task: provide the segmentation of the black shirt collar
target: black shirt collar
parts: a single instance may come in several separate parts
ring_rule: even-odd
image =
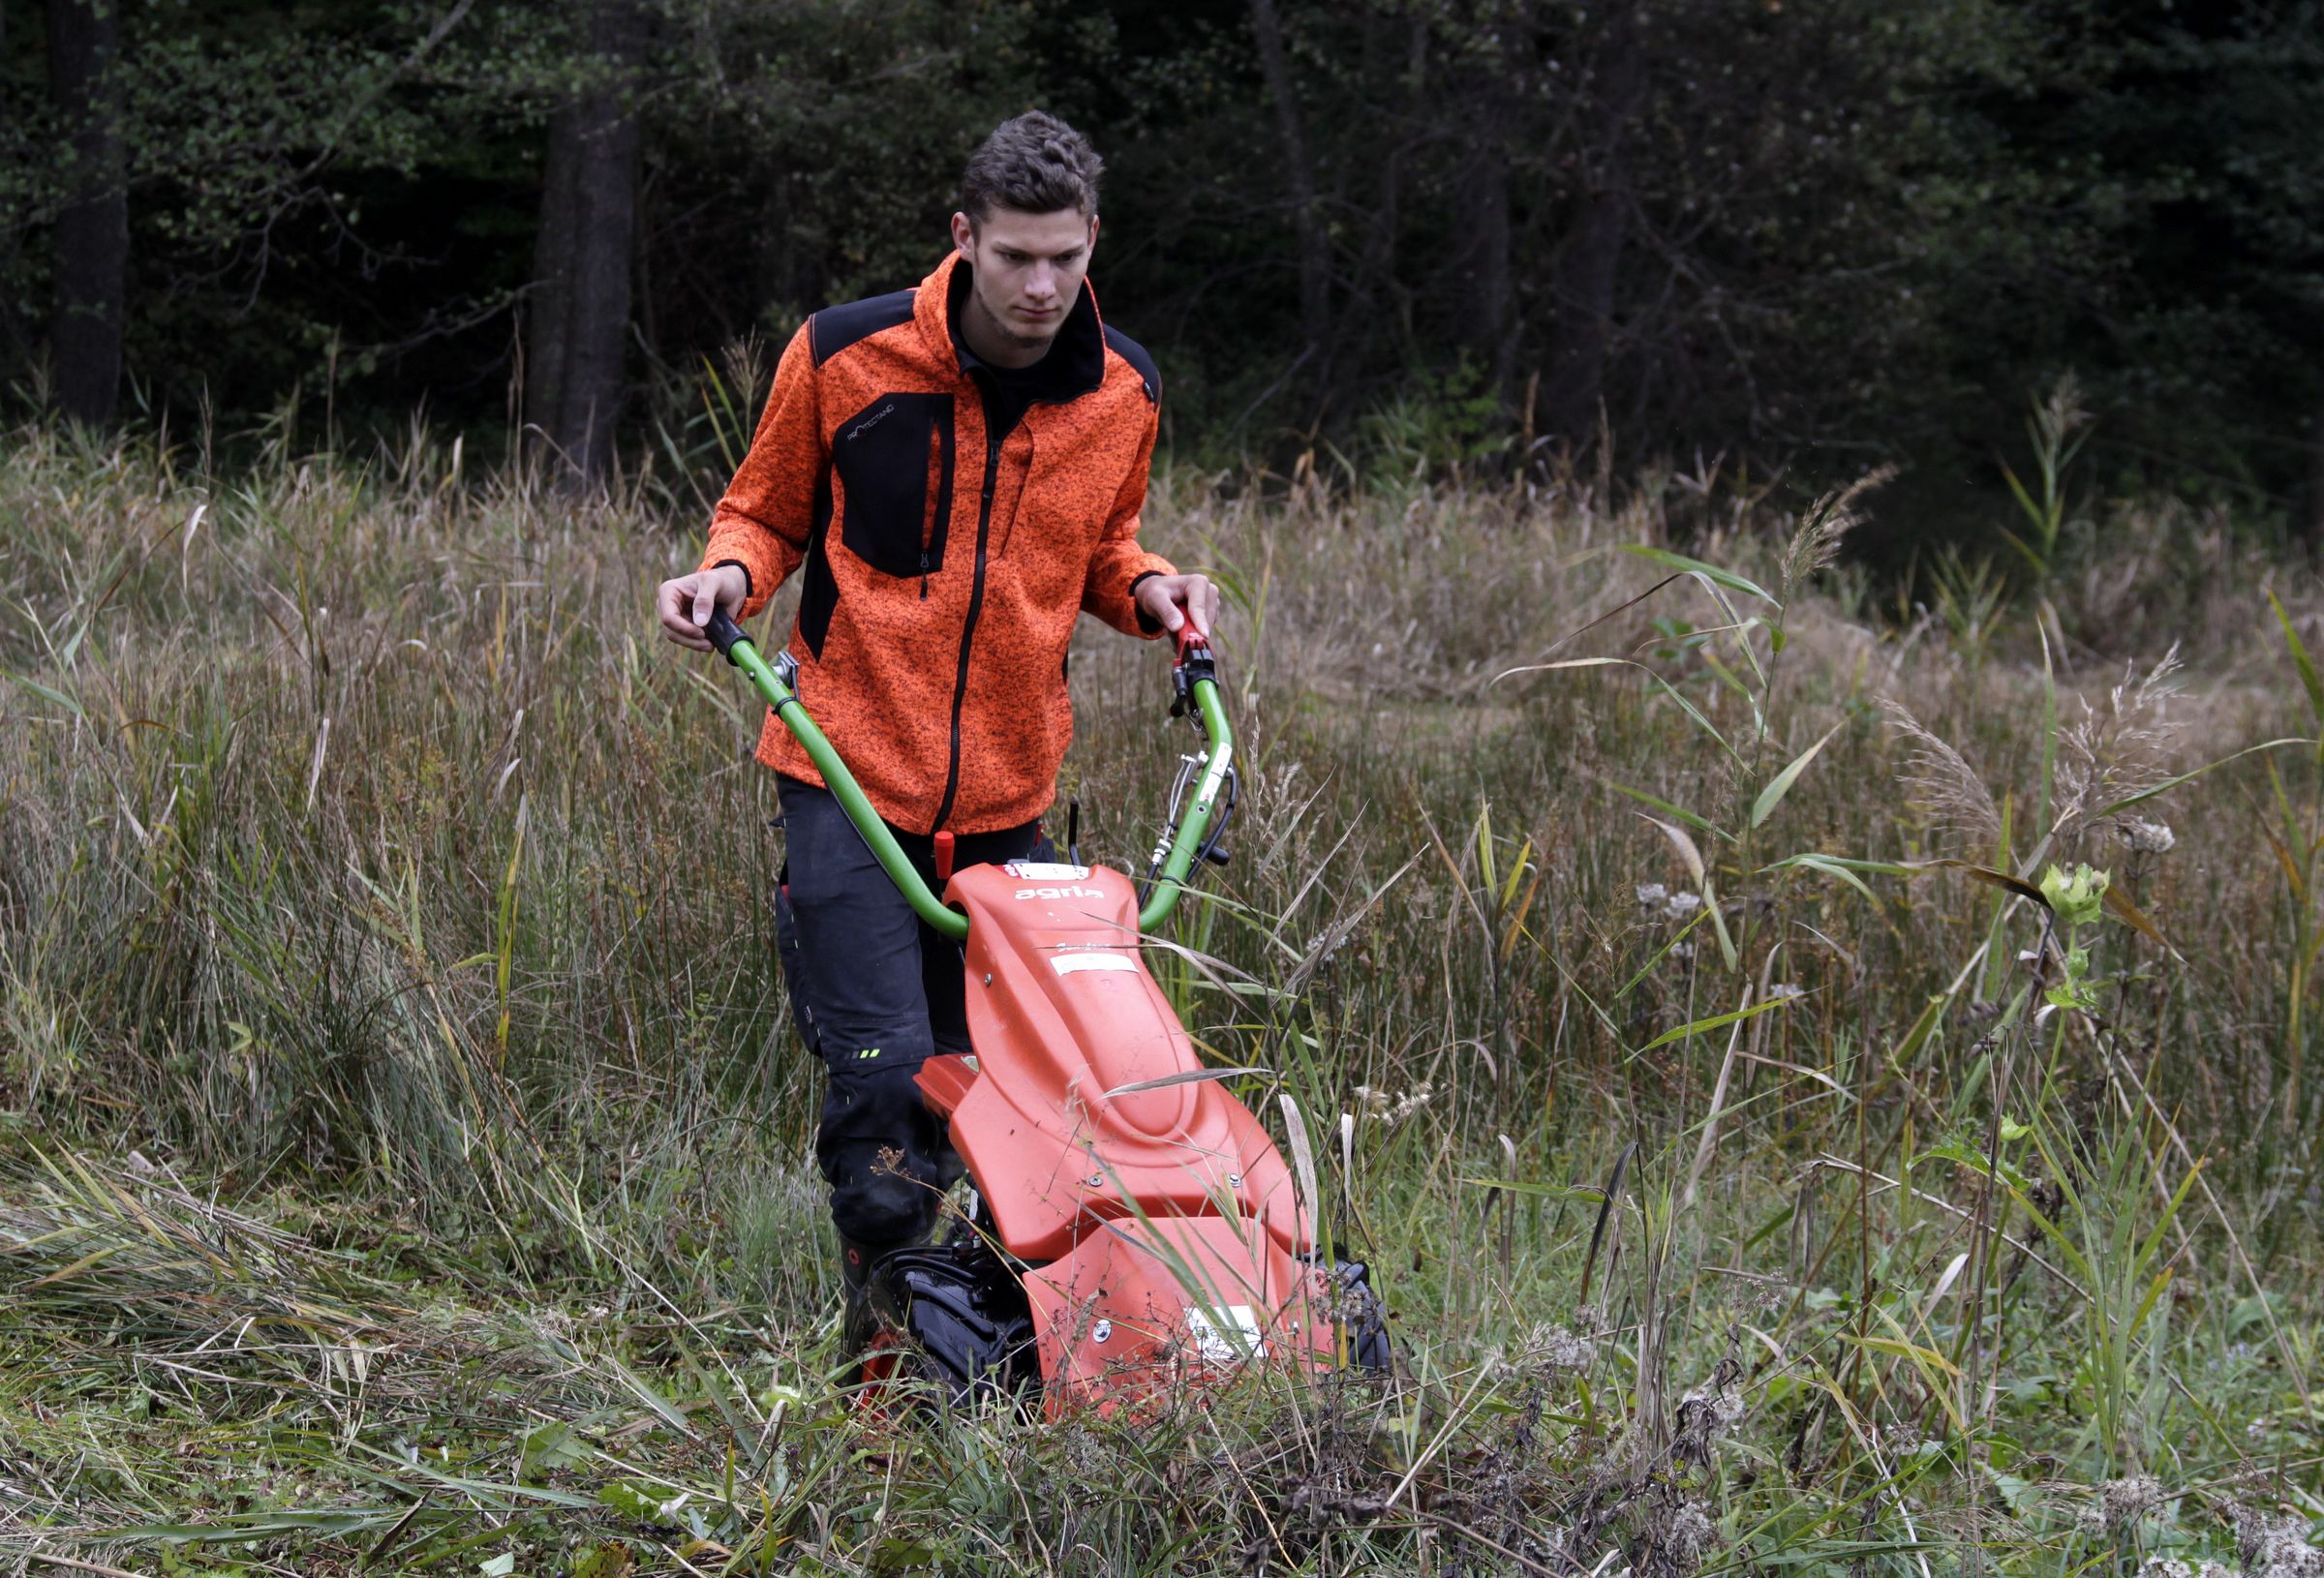
[[[960,327],[973,281],[972,266],[963,258],[955,265],[949,285],[946,319],[962,372],[1023,389],[1031,399],[1047,403],[1065,403],[1096,389],[1103,382],[1105,344],[1092,291],[1086,280],[1055,341],[1040,360],[1024,369],[1004,369],[986,362],[969,348]]]

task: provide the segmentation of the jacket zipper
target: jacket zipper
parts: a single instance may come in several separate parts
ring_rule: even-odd
[[[989,531],[996,486],[1000,445],[994,440],[988,423],[985,469],[971,591],[960,644],[951,724],[947,781],[931,831],[943,830],[951,812],[959,785],[962,751],[962,718],[969,674],[971,644],[985,588]]]

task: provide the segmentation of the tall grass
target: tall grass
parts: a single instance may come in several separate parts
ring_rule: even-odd
[[[0,465],[0,1539],[106,1565],[287,1561],[521,1570],[1504,1571],[2074,1570],[2213,1558],[2293,1578],[2318,1501],[2313,898],[2323,692],[2306,687],[2324,594],[2217,519],[2125,503],[2045,540],[2037,585],[1988,570],[1976,617],[1897,598],[1833,560],[1877,485],[1792,515],[1713,472],[1482,485],[1161,476],[1147,533],[1228,587],[1224,674],[1248,767],[1233,859],[1154,962],[1208,1054],[1275,1074],[1238,1087],[1270,1120],[1304,1113],[1328,1228],[1387,1290],[1401,1358],[1386,1386],[1268,1382],[1157,1421],[1036,1428],[994,1415],[872,1431],[837,1393],[820,1191],[806,1164],[817,1085],[787,1032],[765,902],[779,849],[745,690],[654,634],[650,587],[696,558],[695,521],[650,473],[591,503],[463,469],[458,448],[418,429],[391,455],[270,455],[231,477],[153,446],[16,432]],[[1073,664],[1081,733],[1065,775],[1093,859],[1135,865],[1175,765],[1158,653],[1096,632]],[[2043,876],[2086,864],[2111,875],[2096,912]]]

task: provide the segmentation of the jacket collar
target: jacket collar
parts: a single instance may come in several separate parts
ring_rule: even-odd
[[[1105,368],[1105,332],[1092,288],[1086,279],[1048,355],[1039,365],[1045,370],[1044,386],[1038,398],[1047,403],[1065,403],[1096,390],[1103,382]],[[984,365],[960,337],[954,321],[955,302],[971,288],[972,270],[956,251],[951,252],[922,283],[915,295],[914,319],[931,353],[944,359],[964,377]]]

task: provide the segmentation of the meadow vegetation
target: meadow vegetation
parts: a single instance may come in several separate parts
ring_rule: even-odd
[[[780,842],[747,688],[653,633],[649,589],[697,556],[699,504],[664,466],[580,505],[421,429],[369,459],[272,445],[247,468],[212,475],[198,448],[21,429],[0,457],[0,1559],[13,1571],[1414,1573],[2317,1576],[2324,1496],[2315,957],[2324,947],[2323,589],[2218,512],[2039,490],[1978,555],[1933,556],[1900,588],[1844,558],[1882,478],[1803,508],[1716,464],[1485,481],[1387,460],[1362,474],[1327,455],[1285,477],[1163,473],[1147,516],[1152,540],[1230,589],[1223,675],[1246,761],[1232,864],[1175,922],[1153,964],[1209,1057],[1274,1072],[1235,1087],[1280,1134],[1287,1097],[1306,1118],[1332,1230],[1386,1292],[1398,1365],[1386,1381],[1265,1379],[1154,1420],[1028,1423],[998,1410],[880,1426],[841,1391],[828,1225],[808,1155],[817,1081],[789,1033],[766,904]],[[1091,631],[1073,666],[1081,731],[1066,774],[1090,859],[1140,868],[1179,750],[1160,652]]]

